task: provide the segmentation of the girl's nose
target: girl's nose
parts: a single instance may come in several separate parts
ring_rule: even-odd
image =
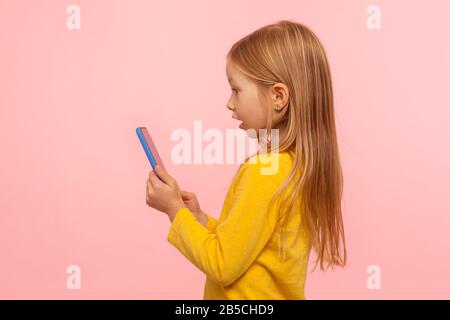
[[[234,111],[234,107],[232,106],[228,103],[226,106],[230,111]]]

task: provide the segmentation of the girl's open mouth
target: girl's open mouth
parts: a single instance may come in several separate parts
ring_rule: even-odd
[[[234,119],[242,121],[239,125],[239,128],[242,128],[243,122],[236,114],[232,114],[232,118],[234,118]]]

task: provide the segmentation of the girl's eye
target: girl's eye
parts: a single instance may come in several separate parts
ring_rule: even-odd
[[[232,88],[231,91],[237,93],[239,91],[236,89]]]

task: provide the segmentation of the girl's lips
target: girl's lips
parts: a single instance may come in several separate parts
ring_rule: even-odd
[[[232,114],[232,118],[236,119],[237,120],[241,121],[240,125],[239,123],[239,128],[242,128],[243,122],[240,118],[239,120],[239,118],[236,114]]]

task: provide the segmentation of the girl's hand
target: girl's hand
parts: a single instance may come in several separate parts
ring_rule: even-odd
[[[176,214],[181,208],[186,207],[182,199],[180,189],[175,179],[169,175],[165,169],[157,165],[155,168],[157,176],[153,170],[150,171],[148,181],[147,179],[146,201],[147,205],[159,211],[166,213],[172,222]],[[157,177],[161,178],[161,180]]]
[[[181,191],[181,196],[184,203],[187,208],[194,214],[199,214],[203,211],[201,209],[195,193],[187,191]]]
[[[181,193],[182,199],[185,205],[193,214],[200,223],[206,226],[208,220],[207,216],[201,209],[195,193],[186,191],[181,191]]]

